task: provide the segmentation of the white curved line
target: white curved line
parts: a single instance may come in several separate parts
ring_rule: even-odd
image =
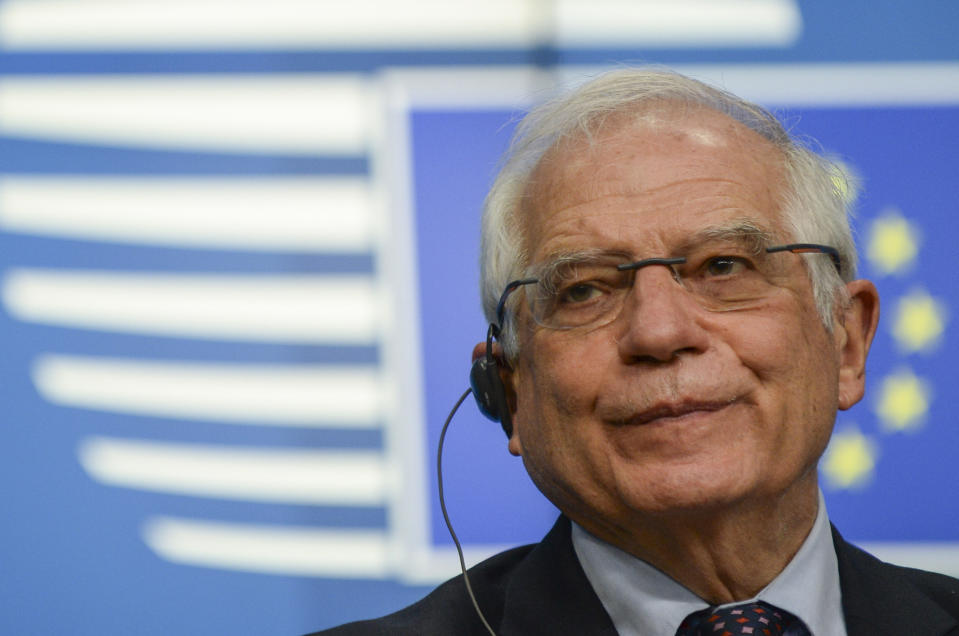
[[[47,400],[58,405],[158,417],[217,421],[241,424],[331,427],[375,428],[382,425],[386,388],[382,375],[374,367],[327,365],[240,365],[176,362],[56,355],[42,355],[35,360],[31,376],[38,391]]]
[[[0,7],[0,40],[9,48],[96,49],[266,47],[336,49],[524,47],[543,42],[554,22],[560,24],[560,45],[605,46],[787,45],[795,41],[799,11],[794,0],[560,0],[545,9],[535,0],[421,0],[395,3],[367,0],[321,4],[307,0],[275,0],[269,3],[215,0],[171,0],[133,3],[104,0],[65,0],[55,1],[5,0]]]
[[[315,155],[324,154],[366,154],[376,113],[376,100],[369,81],[358,76],[291,75],[273,74],[269,75],[105,76],[79,76],[5,77],[0,86],[0,129],[4,134],[103,145],[117,145],[163,149]],[[6,8],[0,3],[0,20]]]
[[[908,567],[941,573],[953,577],[959,576],[959,542],[931,542],[866,542],[859,544],[865,550],[884,561]]]
[[[854,63],[772,64],[690,65],[678,66],[676,70],[697,79],[711,83],[768,107],[780,106],[791,107],[855,106],[862,107],[952,105],[959,104],[959,64],[953,61],[933,62],[876,62]],[[584,71],[580,67],[577,76]]]
[[[174,443],[94,437],[83,440],[78,449],[80,463],[89,475],[98,482],[119,487],[213,498],[277,503],[364,506],[382,505],[385,500],[386,481],[384,461],[380,453],[372,452],[255,448]]]
[[[316,2],[312,0],[140,0],[136,2],[109,0],[46,0],[42,2],[6,0],[0,6],[0,41],[8,48],[130,49],[151,48],[177,49],[278,47],[283,48],[340,49],[520,46],[530,43],[533,26],[531,20],[536,3],[526,0],[420,0],[388,3],[380,0],[351,0],[347,2]]]
[[[360,178],[274,177],[249,177],[241,179],[205,178],[149,178],[18,176],[0,178],[0,227],[9,231],[94,240],[183,247],[280,251],[369,251],[373,242],[373,206],[369,181]]]
[[[366,275],[213,275],[30,269],[9,269],[0,284],[0,298],[10,315],[22,321],[96,330],[203,339],[293,343],[371,345],[380,340],[381,301],[372,278]]]
[[[334,531],[308,527],[289,527],[204,521],[155,516],[144,523],[142,534],[145,543],[162,558],[176,563],[213,568],[284,575],[341,578],[385,578],[391,574],[387,534],[383,531],[351,530]]]
[[[592,0],[586,3],[579,0],[557,0],[558,46],[583,46],[626,47],[635,46],[673,48],[705,46],[737,47],[750,46],[771,46],[784,47],[792,45],[801,34],[802,18],[795,0]]]

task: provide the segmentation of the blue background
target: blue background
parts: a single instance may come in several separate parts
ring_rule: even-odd
[[[38,355],[49,352],[200,362],[381,365],[384,346],[341,343],[302,345],[132,335],[22,322],[0,305],[0,399],[5,408],[0,428],[0,474],[4,523],[0,524],[0,634],[295,634],[392,611],[422,596],[433,583],[411,582],[402,570],[381,578],[329,578],[234,571],[174,563],[153,553],[141,540],[141,523],[155,513],[211,520],[391,531],[391,512],[387,506],[315,506],[223,500],[109,487],[92,480],[77,461],[78,443],[93,435],[240,446],[383,450],[388,445],[381,430],[235,425],[118,414],[52,405],[39,395],[29,373]],[[789,47],[572,48],[550,43],[510,48],[306,49],[299,47],[261,49],[81,50],[0,48],[0,82],[25,77],[212,74],[279,73],[358,74],[374,80],[384,69],[480,67],[566,69],[572,64],[610,65],[622,62],[725,64],[959,62],[959,5],[951,2],[857,2],[797,2],[804,22],[801,37]],[[412,107],[407,114],[416,278],[402,294],[416,305],[425,421],[402,434],[421,437],[427,481],[418,485],[427,504],[428,548],[449,546],[433,495],[432,458],[440,423],[466,385],[471,348],[486,335],[476,292],[476,247],[479,208],[518,111],[480,104],[454,108]],[[884,209],[893,205],[922,230],[921,252],[915,267],[904,276],[883,276],[864,261],[861,274],[875,278],[885,299],[896,299],[919,285],[957,313],[955,222],[959,197],[959,106],[888,106],[783,108],[796,133],[813,137],[860,172],[865,185],[856,225],[861,241]],[[959,507],[953,466],[959,428],[947,402],[955,382],[956,341],[950,325],[940,346],[929,353],[901,354],[883,321],[870,359],[868,395],[875,395],[883,375],[905,364],[933,383],[933,401],[925,426],[910,433],[886,433],[866,402],[838,419],[840,428],[852,423],[881,444],[875,479],[864,489],[826,491],[830,514],[849,539],[870,542],[959,542]],[[0,175],[220,176],[242,180],[251,176],[371,176],[374,157],[363,152],[305,155],[154,148],[0,135]],[[258,252],[135,245],[40,236],[3,229],[0,224],[0,273],[23,267],[193,273],[352,273],[375,276],[380,256],[372,250],[332,249],[322,252]],[[462,540],[473,546],[533,541],[550,525],[555,514],[529,483],[518,460],[507,455],[502,431],[466,404],[452,425],[445,458],[450,511]]]

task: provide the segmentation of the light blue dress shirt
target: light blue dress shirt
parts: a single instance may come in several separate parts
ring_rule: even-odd
[[[683,619],[691,613],[710,607],[708,603],[653,566],[595,537],[573,522],[572,527],[573,547],[587,577],[610,617],[620,636],[672,636]],[[800,618],[815,636],[847,636],[842,612],[838,565],[823,497],[820,491],[817,516],[811,531],[793,559],[777,577],[753,599],[747,599],[736,603],[760,600],[785,610]]]

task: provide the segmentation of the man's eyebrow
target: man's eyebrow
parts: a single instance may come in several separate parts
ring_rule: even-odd
[[[650,257],[668,257],[681,255],[684,251],[706,242],[715,241],[725,241],[739,243],[759,252],[774,242],[775,238],[771,232],[760,225],[758,221],[750,218],[741,218],[730,222],[703,227],[686,236],[669,254],[650,255]],[[543,260],[526,268],[526,275],[531,275],[553,273],[564,265],[600,258],[621,259],[628,262],[634,259],[635,255],[621,249],[587,248],[555,251],[548,254]]]
[[[621,250],[613,250],[598,248],[588,248],[579,250],[565,250],[550,253],[545,260],[527,267],[523,274],[524,279],[530,277],[538,279],[542,283],[550,284],[565,267],[572,266],[582,263],[604,259],[614,260],[618,262],[628,262],[631,258],[629,254]]]
[[[739,243],[747,246],[757,253],[772,244],[775,239],[773,234],[753,219],[746,218],[736,220],[726,223],[708,226],[700,229],[687,236],[680,245],[680,249],[687,249],[705,242],[724,241]]]
[[[629,253],[619,249],[589,248],[582,249],[564,250],[549,253],[544,260],[532,265],[529,269],[535,270],[550,269],[554,269],[565,264],[574,263],[602,258],[622,258],[627,260],[631,257]]]

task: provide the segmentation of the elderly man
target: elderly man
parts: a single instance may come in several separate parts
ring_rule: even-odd
[[[837,410],[850,408],[863,397],[865,363],[878,318],[878,295],[872,283],[858,279],[841,173],[793,140],[769,112],[733,96],[673,73],[626,70],[608,74],[531,113],[520,126],[510,154],[487,199],[483,223],[482,290],[491,336],[474,350],[482,407],[504,422],[510,452],[521,457],[535,485],[564,513],[542,543],[499,554],[468,571],[475,603],[459,576],[420,602],[389,617],[334,629],[337,634],[610,634],[656,636],[696,634],[930,635],[959,634],[959,580],[885,564],[849,544],[829,525],[815,470],[830,437]]]

